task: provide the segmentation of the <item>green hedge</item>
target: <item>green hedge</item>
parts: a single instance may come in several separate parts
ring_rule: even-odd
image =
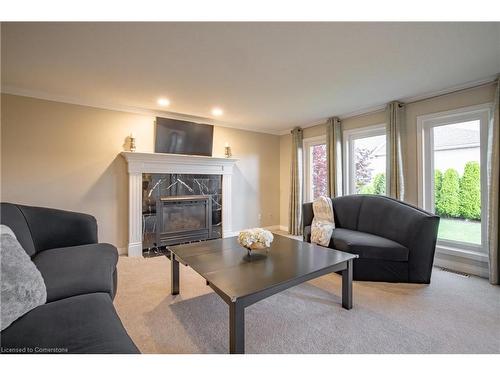
[[[476,220],[480,220],[481,214],[480,168],[479,163],[478,162],[468,162],[465,167],[463,175],[460,182],[460,215],[465,218]]]
[[[435,170],[434,179],[434,193],[435,211],[437,215],[444,217],[458,218],[470,220],[480,220],[481,216],[480,171],[480,166],[478,162],[472,161],[468,161],[465,166],[463,176],[460,176],[458,172],[454,169],[447,169],[444,173],[439,170]],[[386,186],[385,173],[378,173],[374,178],[372,183],[365,185],[360,188],[360,193],[365,194],[376,194],[381,195],[385,194]]]
[[[437,169],[435,172],[434,181],[435,193],[435,211],[439,216],[475,220],[479,220],[481,216],[480,187],[480,167],[478,162],[471,161],[466,163],[463,176],[461,178],[455,169],[448,169],[443,173]]]
[[[452,217],[460,217],[460,202],[459,197],[460,181],[460,177],[458,173],[455,169],[446,169],[442,179],[441,188],[438,195],[440,197],[438,201],[435,202],[436,210],[437,212],[441,212],[443,216]]]
[[[439,170],[435,170],[434,181],[434,191],[435,213],[440,216],[444,216],[444,214],[441,210],[441,205],[440,201],[441,197],[441,190],[443,177],[443,173]]]

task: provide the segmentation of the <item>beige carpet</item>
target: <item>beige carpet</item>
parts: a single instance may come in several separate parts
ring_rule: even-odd
[[[328,275],[275,295],[246,309],[246,353],[500,353],[500,287],[491,286],[486,280],[474,277],[468,278],[434,269],[431,285],[422,285],[354,282],[354,308],[348,312],[340,307],[340,276]],[[181,295],[170,296],[170,264],[168,258],[162,257],[143,259],[120,257],[118,268],[118,291],[115,301],[116,308],[129,334],[143,353],[228,353],[228,307],[192,269],[181,266]]]

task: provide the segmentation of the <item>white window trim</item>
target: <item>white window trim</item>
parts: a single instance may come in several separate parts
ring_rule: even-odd
[[[326,135],[311,137],[303,139],[303,158],[304,166],[303,170],[304,176],[304,196],[305,202],[313,202],[312,175],[312,171],[310,167],[310,147],[315,145],[326,144]]]
[[[345,176],[343,189],[345,194],[355,194],[355,183],[354,174],[351,166],[351,162],[354,158],[353,149],[352,145],[354,140],[374,136],[387,135],[387,125],[384,123],[382,124],[373,125],[360,128],[344,130],[343,133],[343,165]],[[389,173],[389,161],[386,156],[386,192],[387,190],[387,185]],[[387,143],[386,145],[386,151],[387,149]]]
[[[418,201],[419,207],[432,212],[434,205],[432,191],[426,195],[426,186],[432,186],[434,177],[432,165],[433,161],[430,153],[425,151],[429,148],[432,148],[429,129],[439,124],[440,126],[474,120],[480,117],[480,136],[482,145],[487,145],[487,125],[491,118],[492,104],[490,103],[483,104],[455,109],[453,110],[417,116],[417,157]],[[486,167],[487,161],[487,151],[485,147],[481,151],[481,204],[483,208],[481,213],[482,235],[482,244],[478,245],[470,244],[447,240],[438,240],[436,247],[436,251],[441,254],[450,255],[454,255],[469,259],[486,262],[488,258],[487,251],[487,222],[488,192]]]

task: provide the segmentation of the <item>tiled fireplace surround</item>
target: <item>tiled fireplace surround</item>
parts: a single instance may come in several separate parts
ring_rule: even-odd
[[[222,176],[222,237],[232,236],[231,213],[231,180],[236,159],[168,154],[153,153],[121,152],[128,164],[129,184],[129,239],[127,249],[129,256],[134,257],[142,256],[143,244],[143,174],[147,177],[152,174],[171,175],[215,175]]]

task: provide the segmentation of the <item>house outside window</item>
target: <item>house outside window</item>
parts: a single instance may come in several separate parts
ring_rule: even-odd
[[[344,169],[346,174],[345,187],[346,194],[372,194],[385,195],[387,190],[386,184],[387,166],[386,131],[386,125],[384,124],[358,129],[344,131]]]

